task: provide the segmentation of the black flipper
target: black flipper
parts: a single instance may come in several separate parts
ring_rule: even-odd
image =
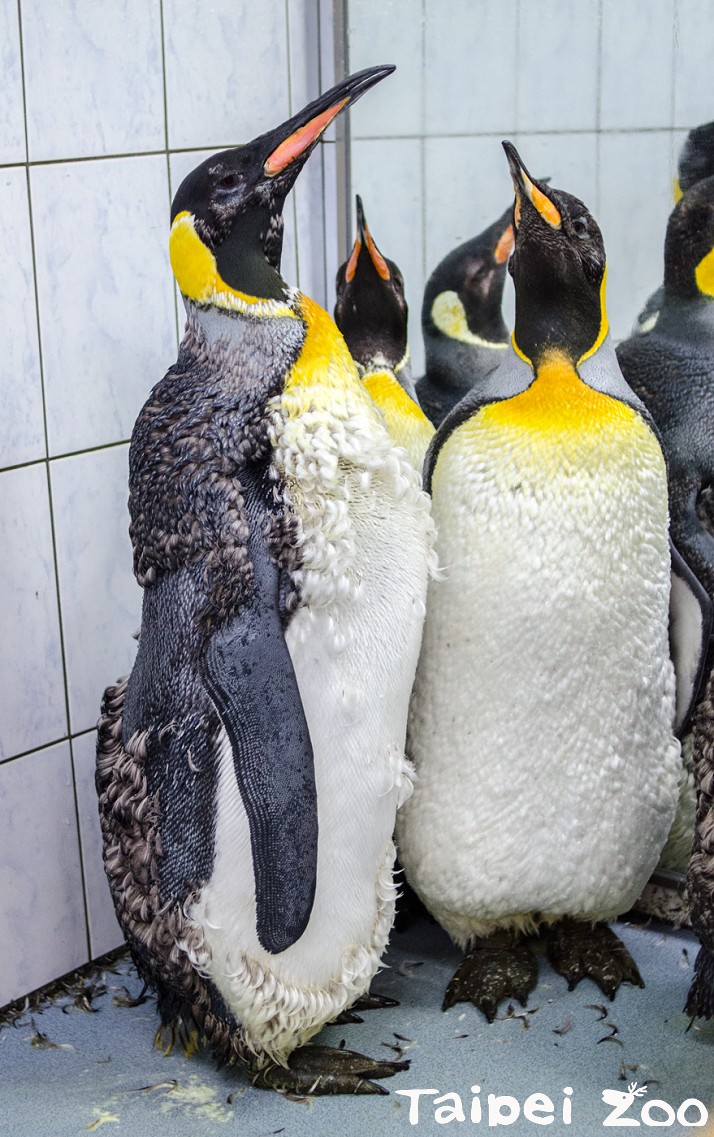
[[[202,663],[203,679],[231,743],[237,782],[249,822],[256,895],[257,937],[266,951],[276,954],[288,949],[304,933],[312,910],[316,884],[318,831],[317,802],[312,745],[293,666],[284,637],[279,605],[280,575],[267,547],[265,533],[270,516],[270,490],[263,468],[241,470],[241,483],[250,531],[248,550],[253,567],[254,594],[234,618],[211,634]]]
[[[670,541],[671,561],[670,623],[670,653],[675,667],[676,681],[676,698],[675,731],[680,737],[688,727],[691,714],[696,704],[705,675],[712,620],[712,605],[706,592],[673,544]]]

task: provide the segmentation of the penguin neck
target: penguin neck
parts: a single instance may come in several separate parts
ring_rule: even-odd
[[[186,349],[195,357],[208,359],[216,372],[240,381],[242,375],[256,371],[256,361],[265,358],[272,364],[276,362],[277,355],[285,355],[284,368],[288,369],[300,353],[305,337],[305,326],[297,311],[286,303],[261,300],[240,310],[228,310],[211,304],[200,304],[184,298],[187,320],[182,349]],[[291,294],[291,302],[296,305],[298,301],[298,294]]]
[[[658,334],[671,336],[676,339],[685,338],[711,341],[714,336],[714,298],[701,294],[695,297],[682,297],[665,288],[664,295],[659,317],[655,326]]]
[[[425,331],[424,336],[426,371],[428,379],[443,388],[466,392],[478,381],[491,373],[504,357],[504,351],[509,347],[504,325],[504,341],[492,343],[472,343],[450,338],[442,334]]]

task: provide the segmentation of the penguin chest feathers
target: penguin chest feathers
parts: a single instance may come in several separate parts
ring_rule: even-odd
[[[482,919],[507,922],[517,913],[571,914],[599,918],[626,910],[654,866],[674,810],[678,746],[671,733],[674,687],[668,643],[669,559],[665,463],[656,437],[634,408],[584,384],[571,364],[558,355],[546,360],[525,392],[487,405],[454,430],[439,452],[433,477],[433,512],[445,578],[430,585],[426,626],[410,720],[410,749],[419,777],[400,824],[400,850],[418,889],[454,937],[466,943]],[[428,820],[444,827],[427,847],[421,838]]]

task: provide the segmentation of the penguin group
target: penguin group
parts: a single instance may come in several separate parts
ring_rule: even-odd
[[[334,318],[280,276],[284,202],[309,156],[334,118],[395,69],[387,64],[353,74],[272,131],[204,160],[179,186],[170,211],[169,258],[187,313],[177,361],[151,391],[132,432],[129,478],[130,535],[144,609],[132,674],[106,690],[99,722],[96,777],[106,872],[119,921],[141,979],[156,992],[162,1032],[240,1067],[257,1087],[299,1094],[386,1094],[381,1082],[409,1065],[312,1042],[324,1025],[395,1005],[371,989],[395,921],[397,854],[409,886],[464,953],[442,1003],[472,1002],[491,1022],[504,998],[526,1002],[537,981],[536,937],[570,988],[588,976],[612,999],[623,982],[643,985],[637,965],[608,923],[632,907],[656,866],[675,818],[683,777],[680,738],[690,729],[699,796],[689,884],[692,918],[703,943],[687,1008],[692,1015],[714,1015],[714,691],[709,644],[714,584],[714,434],[714,177],[702,157],[711,132],[691,132],[680,171],[681,197],[668,224],[663,288],[636,334],[615,352],[606,315],[606,253],[598,224],[581,200],[532,176],[512,143],[503,142],[513,204],[481,234],[449,253],[427,281],[421,317],[427,370],[415,383],[411,373],[404,282],[398,266],[380,251],[358,196],[355,244],[337,273]],[[500,308],[507,272],[515,288],[515,324],[510,337]]]

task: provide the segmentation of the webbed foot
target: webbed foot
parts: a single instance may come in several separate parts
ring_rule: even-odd
[[[696,959],[694,977],[688,993],[685,1012],[693,1018],[702,1018],[709,1019],[714,1017],[714,955],[705,947],[701,945]]]
[[[364,1022],[363,1018],[355,1012],[374,1009],[393,1008],[399,1006],[399,1001],[390,997],[373,994],[369,992],[358,998],[349,1008],[344,1010],[332,1020],[332,1024],[339,1025]]]
[[[613,1000],[618,989],[624,982],[641,987],[645,986],[635,962],[622,942],[606,924],[600,923],[593,925],[583,921],[566,918],[548,928],[546,953],[554,970],[565,978],[571,991],[585,977],[591,978],[609,999]]]
[[[409,1068],[409,1061],[386,1061],[376,1060],[352,1051],[308,1044],[291,1053],[287,1070],[272,1063],[264,1067],[251,1076],[252,1083],[258,1087],[303,1095],[364,1094],[387,1094],[389,1090],[369,1079],[390,1077]]]
[[[442,1008],[446,1010],[458,1002],[471,1001],[486,1017],[490,1023],[494,1021],[500,1002],[507,997],[515,998],[522,1006],[526,1006],[528,996],[537,983],[537,960],[531,948],[517,935],[509,931],[498,931],[488,937],[477,940],[456,971],[446,990]]]

